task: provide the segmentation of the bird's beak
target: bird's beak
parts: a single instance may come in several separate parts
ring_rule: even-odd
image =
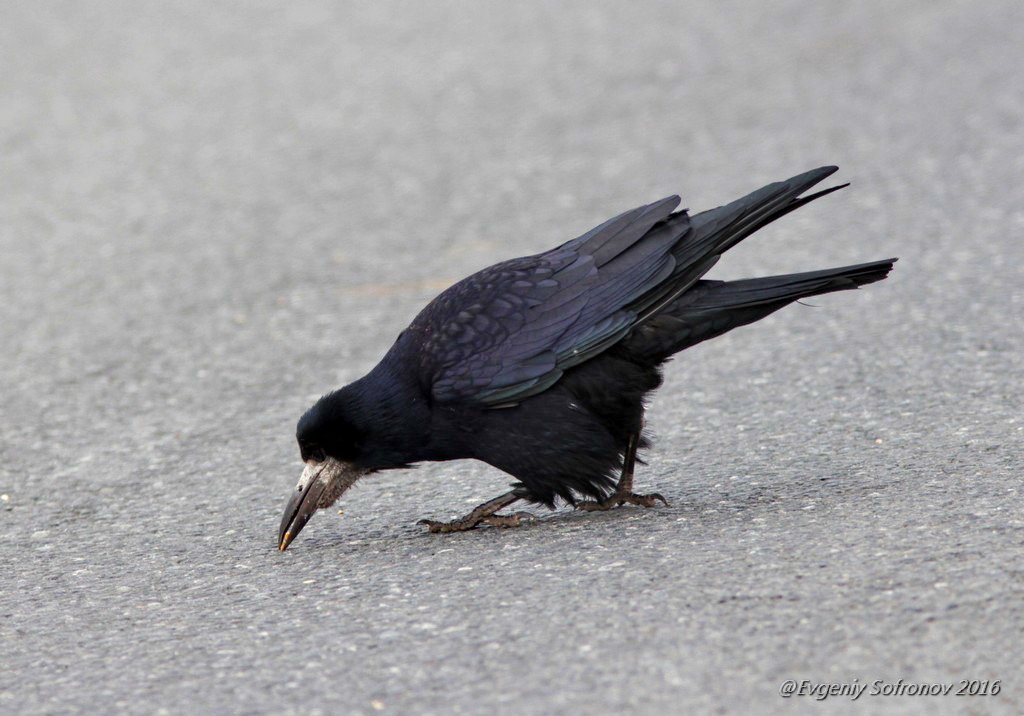
[[[318,509],[320,496],[327,485],[327,481],[320,479],[327,466],[327,461],[319,462],[308,460],[295,491],[291,495],[286,506],[279,530],[279,550],[283,552],[306,524],[314,512]]]
[[[333,504],[365,471],[356,469],[331,457],[319,462],[312,460],[307,461],[301,477],[286,506],[280,525],[278,542],[279,550],[284,551],[304,527],[316,510]]]

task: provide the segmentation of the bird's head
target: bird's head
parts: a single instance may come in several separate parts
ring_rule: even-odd
[[[372,470],[361,464],[363,437],[351,420],[347,419],[346,400],[342,390],[323,397],[299,419],[296,434],[301,457],[306,465],[295,489],[288,500],[279,530],[279,550],[284,551],[318,509],[330,507],[363,475]]]

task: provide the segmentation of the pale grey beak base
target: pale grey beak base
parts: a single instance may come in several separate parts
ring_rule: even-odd
[[[284,551],[305,525],[319,505],[320,497],[326,486],[326,482],[319,479],[326,466],[326,461],[319,463],[312,461],[307,461],[304,470],[296,488],[290,497],[286,506],[279,529],[279,550]]]
[[[301,477],[286,506],[279,529],[278,546],[280,551],[284,551],[303,528],[317,509],[331,506],[366,471],[332,458],[328,458],[321,462],[311,460],[307,461]]]

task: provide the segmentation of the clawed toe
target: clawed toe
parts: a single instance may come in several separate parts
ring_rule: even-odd
[[[445,527],[450,527],[453,523],[445,523],[424,518],[417,521],[417,525],[425,525],[431,533],[438,533],[443,532]]]
[[[417,524],[426,526],[431,533],[447,533],[471,530],[483,524],[499,527],[520,527],[524,522],[535,521],[535,516],[528,512],[520,511],[509,515],[490,514],[481,516],[471,515],[466,518],[449,522],[443,522],[427,519],[418,520]]]
[[[631,504],[639,505],[647,508],[654,507],[659,500],[664,506],[668,507],[670,503],[659,493],[653,493],[645,495],[630,493],[627,497],[625,501]]]
[[[417,524],[426,526],[430,533],[448,533],[462,531],[466,531],[474,528],[480,523],[481,519],[471,520],[466,519],[444,522],[427,519],[420,519]]]
[[[520,511],[510,515],[491,515],[482,519],[481,522],[491,525],[501,527],[518,527],[524,522],[536,521],[536,517],[530,513],[524,511]]]
[[[654,507],[659,501],[666,506],[670,505],[660,493],[654,493],[643,495],[629,492],[627,493],[614,493],[604,500],[600,501],[585,501],[576,503],[576,509],[584,511],[605,511],[624,504],[632,504],[647,508]]]

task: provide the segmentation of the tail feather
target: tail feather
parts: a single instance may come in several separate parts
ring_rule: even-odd
[[[642,325],[637,327],[627,341],[627,349],[652,361],[660,362],[675,353],[740,326],[754,322],[799,299],[836,291],[852,289],[887,278],[896,258],[868,263],[810,272],[734,281],[699,281]]]

